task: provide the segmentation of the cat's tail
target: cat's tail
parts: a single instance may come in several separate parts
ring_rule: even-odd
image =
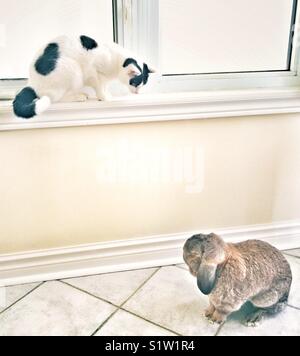
[[[30,119],[37,115],[41,114],[49,108],[51,104],[51,100],[48,96],[44,96],[39,98],[34,89],[30,87],[26,87],[17,95],[13,103],[14,114],[18,117],[26,119]]]

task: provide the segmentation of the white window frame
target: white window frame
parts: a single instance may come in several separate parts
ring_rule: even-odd
[[[300,38],[299,34],[300,24],[300,1],[294,0],[294,14],[297,7],[293,40],[293,47],[291,63],[291,69],[286,71],[277,71],[229,73],[189,75],[180,75],[156,76],[156,82],[154,87],[154,91],[161,92],[178,92],[212,90],[240,90],[245,89],[268,88],[297,87],[300,85]],[[120,43],[148,60],[154,67],[159,68],[159,51],[160,47],[159,28],[159,0],[115,0],[119,8],[118,16],[121,20],[119,28],[119,35]]]
[[[296,87],[300,86],[300,1],[294,0],[294,6],[298,3],[293,40],[293,47],[290,71],[285,71],[241,73],[232,73],[187,75],[172,75],[165,76],[158,74],[152,82],[152,92],[197,92],[205,90],[240,90],[244,89]],[[159,16],[159,0],[113,0],[114,24],[115,40],[120,44],[138,54],[149,62],[154,68],[159,68],[160,44],[160,40],[159,35],[160,31]],[[26,85],[26,79],[0,80],[0,100],[13,98],[17,90]]]
[[[240,90],[244,89],[296,87],[300,86],[300,1],[294,0],[295,4],[298,3],[293,40],[293,48],[291,64],[291,71],[286,71],[239,73],[205,74],[193,75],[172,75],[164,76],[159,74],[155,76],[153,88],[153,92],[197,92],[205,90]],[[120,44],[147,59],[153,67],[159,68],[159,51],[160,47],[159,28],[159,0],[113,0],[114,22],[115,39]],[[26,85],[26,79],[0,80],[0,100],[12,98],[17,90]]]

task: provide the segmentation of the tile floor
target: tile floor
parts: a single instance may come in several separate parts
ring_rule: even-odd
[[[239,321],[245,311],[241,311],[232,316],[222,327],[210,324],[203,316],[203,312],[209,300],[198,291],[194,278],[190,276],[185,266],[173,266],[95,276],[11,287],[6,289],[6,307],[0,305],[0,336],[26,335],[117,336],[174,336],[178,335],[189,336],[206,335],[210,336],[265,335],[293,335],[300,336],[300,250],[286,251],[286,255],[292,267],[294,279],[289,305],[285,311],[275,317],[267,318],[258,328],[246,328]]]

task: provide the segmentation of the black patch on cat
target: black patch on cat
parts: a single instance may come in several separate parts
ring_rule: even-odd
[[[136,76],[130,80],[130,85],[136,87],[136,88],[140,86],[143,82],[144,85],[146,85],[149,79],[150,72],[149,68],[146,63],[143,66],[143,71],[142,69],[139,65],[136,60],[132,58],[127,58],[123,65],[124,69],[125,68],[132,64],[138,68],[140,70],[141,74],[141,75]]]
[[[98,43],[93,39],[89,37],[83,35],[83,36],[80,37],[80,40],[82,45],[85,49],[89,51],[90,50],[92,50],[98,47]]]
[[[34,90],[30,87],[26,87],[17,95],[13,103],[13,109],[16,116],[26,119],[30,119],[36,115],[35,107],[35,103],[38,98],[39,100],[39,98]]]
[[[132,64],[136,66],[140,71],[142,74],[142,70],[138,63],[135,59],[131,58],[127,58],[124,63],[123,66],[125,68]]]
[[[143,82],[145,86],[148,82],[151,71],[150,72],[149,68],[147,64],[144,64],[143,73]]]
[[[59,45],[56,43],[50,43],[46,48],[42,56],[39,57],[35,64],[35,68],[38,73],[45,76],[49,75],[49,74],[55,70],[59,56]]]

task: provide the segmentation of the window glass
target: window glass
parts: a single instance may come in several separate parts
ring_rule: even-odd
[[[0,0],[0,79],[17,78],[27,78],[29,65],[36,51],[43,46],[49,41],[60,35],[79,36],[83,34],[96,38],[100,41],[107,42],[113,40],[113,25],[112,4],[111,0],[40,0]]]
[[[164,74],[218,73],[227,72],[277,71],[289,69],[290,43],[290,36],[294,6],[294,0],[163,0],[159,0],[160,18],[160,51],[161,69]]]

